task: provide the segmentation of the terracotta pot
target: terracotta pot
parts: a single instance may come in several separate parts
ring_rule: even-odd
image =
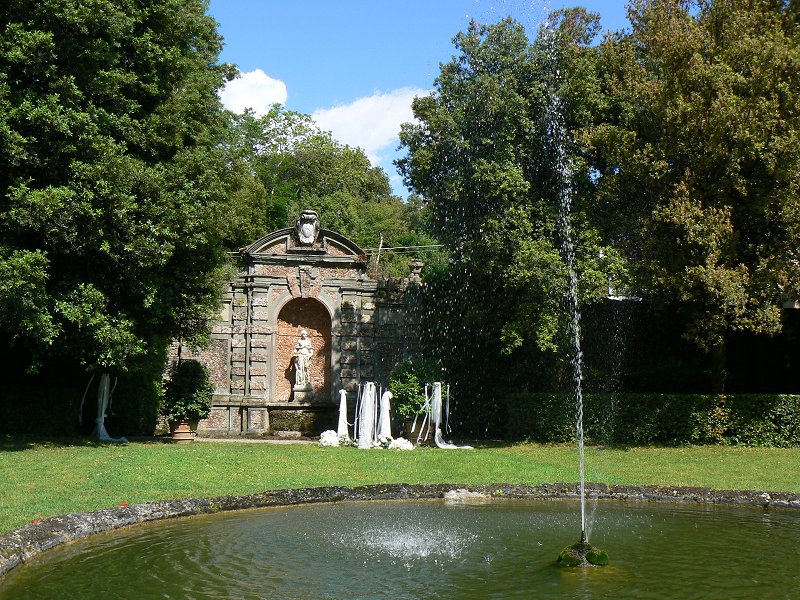
[[[406,419],[404,423],[404,428],[405,438],[416,445],[431,445],[433,440],[433,434],[432,427],[429,427],[430,431],[427,439],[423,439],[425,431],[422,432],[422,436],[418,443],[417,438],[419,436],[422,425],[424,419],[424,415],[421,415],[417,418],[416,429],[413,428],[413,423],[414,419]],[[426,422],[426,429],[428,428],[428,424]]]
[[[193,442],[196,435],[198,420],[191,421],[187,419],[181,419],[183,420],[170,422],[170,428],[172,436],[172,441],[175,443],[188,443]]]

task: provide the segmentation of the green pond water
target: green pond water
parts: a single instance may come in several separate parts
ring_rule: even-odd
[[[612,566],[570,569],[554,565],[559,552],[579,536],[578,503],[571,501],[525,500],[470,504],[447,504],[443,501],[348,503],[253,510],[143,525],[94,537],[50,551],[11,572],[0,584],[0,599],[218,598],[323,599],[389,598],[393,599],[580,598],[721,598],[800,598],[800,570],[795,552],[800,544],[800,512],[789,510],[651,503],[589,502],[592,526],[590,542],[608,551]]]

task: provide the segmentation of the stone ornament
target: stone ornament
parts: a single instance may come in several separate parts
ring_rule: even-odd
[[[321,226],[317,212],[312,210],[303,210],[295,224],[295,232],[301,245],[306,246],[311,246],[316,242]]]

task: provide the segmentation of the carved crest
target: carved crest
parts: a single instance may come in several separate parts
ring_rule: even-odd
[[[312,210],[303,210],[295,224],[295,231],[300,244],[304,246],[311,246],[316,242],[321,226],[317,212]]]

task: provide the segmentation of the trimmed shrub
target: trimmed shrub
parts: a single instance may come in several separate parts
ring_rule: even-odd
[[[392,394],[392,405],[398,415],[406,419],[413,418],[421,413],[425,402],[425,383],[432,383],[434,370],[429,364],[422,360],[406,359],[393,370],[390,376],[389,389]]]
[[[604,394],[588,393],[584,398],[584,429],[587,440],[596,443],[630,445],[722,444],[756,446],[800,446],[800,395],[744,394],[735,396],[684,394]],[[507,401],[508,419],[505,436],[512,440],[527,439],[540,442],[564,442],[575,438],[575,410],[573,399],[565,394],[545,393],[519,394],[511,395]]]
[[[196,420],[206,418],[210,413],[212,402],[214,387],[209,378],[208,370],[205,365],[195,360],[185,359],[178,362],[173,368],[166,386],[161,411],[167,421],[179,421],[183,419]]]

